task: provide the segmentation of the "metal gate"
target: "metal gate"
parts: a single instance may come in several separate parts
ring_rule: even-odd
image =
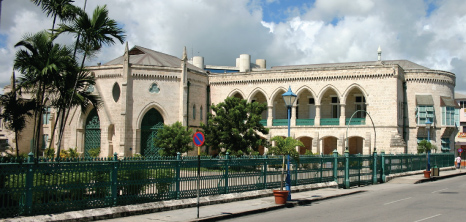
[[[86,120],[85,131],[85,142],[84,153],[85,157],[90,157],[89,154],[89,150],[95,148],[100,148],[101,146],[101,137],[100,122],[98,114],[96,109],[92,109],[94,110],[91,110]]]
[[[164,123],[163,122],[163,118],[159,112],[155,109],[150,109],[145,115],[142,121],[141,126],[141,155],[148,157],[152,157],[159,156],[159,152],[160,148],[159,148],[154,145],[154,141],[157,137],[158,129],[163,128]]]

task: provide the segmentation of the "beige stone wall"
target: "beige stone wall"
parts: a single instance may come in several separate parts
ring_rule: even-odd
[[[287,109],[281,95],[290,87],[298,96],[299,104],[295,104],[292,109],[291,136],[304,139],[306,148],[320,154],[327,147],[342,153],[347,145],[346,138],[359,138],[349,146],[362,146],[362,154],[369,154],[375,150],[390,153],[416,153],[417,137],[426,134],[425,128],[417,126],[415,119],[416,95],[427,94],[434,98],[436,119],[431,135],[433,141],[440,148],[442,135],[449,134],[448,127],[441,125],[440,96],[453,97],[455,77],[452,73],[430,70],[404,70],[396,65],[373,64],[375,65],[330,68],[283,70],[267,70],[241,73],[213,74],[209,75],[193,70],[188,70],[187,79],[189,83],[189,100],[182,94],[188,90],[183,85],[183,70],[178,68],[143,66],[130,66],[126,75],[124,65],[89,67],[97,79],[94,93],[98,94],[104,102],[98,113],[101,125],[101,156],[110,156],[114,152],[127,156],[140,151],[140,132],[141,122],[147,112],[154,107],[164,118],[164,124],[172,124],[177,121],[186,122],[187,116],[189,127],[198,128],[201,122],[206,122],[208,103],[207,88],[210,84],[210,103],[217,104],[230,96],[238,96],[250,101],[254,100],[267,104],[267,110],[261,115],[266,120],[271,133],[263,137],[287,136],[287,126],[273,126],[273,121],[279,119],[287,119]],[[84,124],[90,109],[83,112],[77,109],[71,111],[65,134],[63,148],[77,147],[81,153],[84,147]],[[366,125],[345,125],[346,118],[350,118],[356,109],[355,96],[365,96],[366,108],[375,125],[375,132],[370,118],[366,116]],[[328,126],[320,125],[319,119],[332,118],[331,96],[337,96],[340,107],[339,125]],[[400,146],[393,146],[392,138],[402,136],[403,128],[408,131],[407,148]],[[408,126],[403,126],[403,84],[405,80],[407,88],[406,93],[407,98]],[[315,118],[315,126],[296,126],[296,118],[301,119]],[[24,131],[20,146],[29,148],[31,127]],[[119,101],[114,101],[112,90],[116,83],[121,91]],[[160,93],[152,93],[148,90],[154,82],[159,86]],[[43,126],[44,133],[51,132],[50,126]],[[314,98],[315,105],[308,105],[309,98]],[[453,134],[450,141],[454,141]],[[11,138],[11,133],[6,134]]]

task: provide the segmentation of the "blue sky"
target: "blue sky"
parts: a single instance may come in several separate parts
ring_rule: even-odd
[[[175,56],[181,57],[183,48],[188,47],[188,57],[195,55],[204,56],[206,65],[234,65],[237,57],[241,54],[250,54],[253,59],[267,59],[267,69],[272,66],[302,64],[342,62],[373,61],[377,59],[377,47],[382,47],[382,60],[406,59],[430,68],[454,72],[457,77],[456,90],[466,93],[466,0],[343,0],[205,0],[99,0],[87,2],[87,11],[91,12],[97,5],[107,4],[110,14],[126,32],[129,46],[138,45]],[[32,33],[51,28],[52,18],[48,18],[29,0],[3,0],[0,30],[0,89],[9,82],[16,50],[13,46],[27,33]],[[116,44],[104,48],[96,55],[88,60],[87,64],[105,63],[122,54],[125,45]],[[56,40],[62,44],[72,44],[73,37],[63,36]],[[76,0],[76,5],[83,7],[84,0]]]
[[[263,21],[268,22],[275,22],[273,23],[286,22],[290,16],[296,16],[298,12],[300,14],[304,13],[307,8],[312,7],[315,1],[311,0],[278,0],[276,1],[262,1],[261,4],[263,11]]]

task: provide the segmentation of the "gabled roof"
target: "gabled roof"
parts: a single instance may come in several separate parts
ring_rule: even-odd
[[[271,69],[276,70],[299,69],[304,69],[308,68],[312,69],[325,68],[351,67],[365,66],[369,66],[380,65],[380,61],[367,61],[365,62],[360,62],[338,63],[334,63],[316,64],[300,65],[280,66],[276,66],[271,68]],[[389,65],[395,64],[400,66],[405,70],[414,69],[418,69],[429,70],[429,68],[422,66],[407,60],[385,60],[387,61],[382,61],[382,64]]]
[[[135,46],[129,50],[130,60],[129,62],[132,64],[143,65],[153,66],[166,67],[181,68],[181,59],[177,58],[177,57],[152,50],[139,46]],[[123,64],[124,60],[124,55],[116,58],[104,64],[105,65],[116,65]],[[203,70],[191,64],[187,63],[188,68],[203,72]]]

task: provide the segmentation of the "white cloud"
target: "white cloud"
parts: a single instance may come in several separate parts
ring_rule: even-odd
[[[466,91],[466,74],[464,70],[466,59],[466,0],[445,0],[436,2],[438,8],[426,17],[427,4],[422,0],[393,0],[389,1],[381,0],[316,0],[314,5],[307,5],[298,9],[293,6],[280,10],[289,12],[289,17],[279,22],[263,22],[263,12],[258,0],[214,0],[137,0],[100,0],[88,2],[87,11],[91,12],[97,5],[107,4],[112,18],[116,19],[125,28],[130,46],[139,45],[180,57],[184,46],[188,48],[188,56],[197,55],[204,56],[207,64],[224,65],[234,65],[236,57],[243,53],[251,54],[253,59],[262,58],[267,59],[268,66],[317,63],[364,61],[377,60],[377,49],[380,44],[383,50],[382,59],[407,59],[427,67],[452,71],[457,75],[457,89]],[[3,0],[2,24],[0,32],[7,35],[7,46],[0,48],[0,87],[8,83],[15,50],[13,46],[25,33],[38,31],[51,26],[52,20],[44,16],[39,9],[27,0]],[[106,47],[88,63],[106,62],[122,54],[125,46],[117,44],[111,47]],[[72,38],[64,37],[58,40],[62,43],[71,43]],[[267,4],[277,2],[272,0],[261,0]],[[284,6],[286,0],[279,3]],[[81,0],[76,4],[84,4]],[[331,24],[337,18],[337,23]]]

